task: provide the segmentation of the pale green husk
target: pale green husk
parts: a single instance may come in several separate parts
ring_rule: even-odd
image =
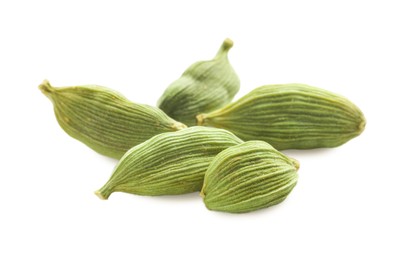
[[[107,199],[112,192],[123,192],[141,195],[170,195],[188,193],[198,191],[201,189],[205,173],[209,164],[218,153],[229,147],[242,143],[244,142],[231,133],[225,130],[199,126],[195,126],[176,132],[160,134],[132,148],[121,158],[108,182],[99,190],[95,193],[102,199]]]
[[[146,105],[133,103],[117,92],[108,88],[94,85],[82,86],[64,87],[58,88],[52,87],[48,81],[44,81],[39,87],[42,92],[53,102],[56,119],[63,130],[72,137],[82,142],[100,154],[119,159],[127,150],[157,134],[176,131],[187,127],[183,124],[176,121],[166,115],[163,111],[158,108]]]
[[[211,210],[222,211],[233,213],[239,213],[252,211],[277,204],[283,201],[293,189],[297,182],[298,177],[297,172],[299,165],[297,161],[288,157],[274,149],[272,146],[262,141],[249,141],[244,143],[231,147],[223,151],[216,156],[211,163],[206,172],[203,187],[200,193],[204,200],[206,207]]]
[[[365,117],[359,108],[347,99],[337,94],[318,88],[302,84],[285,84],[281,85],[270,85],[258,87],[237,101],[210,113],[197,115],[199,125],[212,126],[229,130],[244,140],[264,140],[280,150],[289,149],[307,149],[338,146],[361,134],[366,124]]]
[[[238,77],[229,62],[228,57],[228,52],[234,43],[229,39],[225,39],[217,54],[213,60],[196,62],[186,69],[180,78],[170,84],[158,101],[157,106],[173,118],[184,123],[189,126],[196,125],[196,115],[212,111],[221,107],[229,103],[238,91],[240,87],[240,82]]]

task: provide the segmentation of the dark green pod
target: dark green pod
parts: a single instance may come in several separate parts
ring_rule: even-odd
[[[196,125],[196,115],[212,111],[221,107],[229,103],[238,91],[240,86],[240,82],[238,77],[229,62],[227,53],[234,43],[229,39],[226,39],[223,43],[214,59],[213,60],[197,62],[193,64],[183,73],[181,77],[169,85],[158,101],[157,106],[173,118],[184,123],[189,126]]]
[[[95,193],[102,199],[106,199],[114,192],[123,192],[141,195],[171,195],[188,193],[198,191],[201,189],[205,173],[212,159],[220,152],[229,147],[230,147],[244,142],[231,133],[225,130],[206,127],[195,126],[180,131],[160,134],[132,148],[121,158],[108,182],[99,190]]]
[[[58,88],[52,87],[48,81],[44,81],[39,87],[42,92],[51,100],[54,106],[54,111],[58,122],[64,131],[72,137],[82,142],[97,152],[104,155],[118,159],[130,148],[146,140],[155,135],[165,132],[173,132],[187,127],[183,124],[178,122],[167,116],[162,110],[151,106],[133,103],[117,92],[107,88],[93,85],[85,86],[64,87]]]
[[[272,146],[262,141],[249,141],[244,143],[231,147],[223,151],[216,156],[208,168],[205,177],[203,187],[200,193],[207,208],[213,210],[237,213],[248,212],[278,204],[284,200],[296,185],[298,177],[297,172],[299,165],[297,161],[288,157],[274,149]]]
[[[198,124],[223,128],[232,132],[244,140],[264,140],[280,150],[289,149],[307,149],[339,146],[362,133],[366,123],[364,116],[360,109],[346,98],[322,89],[301,84],[286,84],[284,85],[270,85],[258,87],[237,101],[211,113],[198,115]]]

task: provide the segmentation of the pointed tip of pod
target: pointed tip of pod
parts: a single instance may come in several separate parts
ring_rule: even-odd
[[[102,200],[107,200],[108,198],[108,196],[104,196],[100,190],[98,190],[94,192],[96,196]]]
[[[362,119],[358,125],[358,135],[360,135],[364,130],[366,126],[366,120],[363,116]]]
[[[206,119],[206,114],[200,114],[196,116],[197,124],[199,126],[200,126],[204,125],[205,117]]]
[[[202,189],[199,194],[202,199],[204,200],[205,196],[205,194],[203,190],[204,189]]]
[[[188,128],[188,126],[180,122],[176,122],[172,124],[172,128],[176,130],[180,130]]]
[[[42,92],[45,95],[49,97],[54,91],[55,93],[55,88],[51,86],[50,82],[49,81],[45,79],[38,87]]]
[[[233,47],[234,43],[230,38],[226,38],[223,42],[222,47],[222,49],[226,50],[226,51]]]
[[[300,163],[298,162],[299,161],[293,158],[290,158],[290,159],[292,163],[296,169],[297,171],[300,167]]]
[[[216,55],[216,58],[225,57],[227,57],[227,54],[229,50],[233,47],[234,43],[230,38],[226,38],[223,42],[221,46]]]

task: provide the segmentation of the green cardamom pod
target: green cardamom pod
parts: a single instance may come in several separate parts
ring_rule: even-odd
[[[283,85],[270,85],[258,87],[237,101],[210,113],[197,115],[198,124],[226,129],[232,132],[243,140],[264,140],[279,150],[290,149],[307,149],[339,146],[362,133],[366,123],[364,116],[360,109],[349,100],[341,96],[322,89],[302,84],[285,84]]]
[[[140,195],[148,195],[152,196],[181,194],[200,191],[203,182],[204,176],[209,164],[215,155],[227,148],[244,142],[226,130],[196,126],[174,132],[159,134],[129,150],[121,159],[115,168],[112,175],[108,181],[100,190],[96,191],[96,195],[103,199],[107,199],[112,192],[122,192]]]
[[[113,90],[103,87],[94,85],[66,87],[56,88],[51,86],[49,82],[45,80],[39,87],[42,92],[52,101],[56,118],[63,130],[72,137],[82,142],[97,152],[104,155],[118,159],[130,148],[146,140],[155,135],[165,132],[173,132],[187,127],[183,124],[178,122],[167,116],[162,110],[151,106],[133,103],[117,92]]]
[[[298,176],[297,172],[299,165],[297,161],[288,157],[276,150],[270,145],[262,141],[249,141],[244,143],[228,148],[221,152],[213,159],[206,172],[203,186],[200,195],[203,197],[206,207],[211,210],[222,211],[233,213],[242,213],[268,207],[282,202],[289,194],[297,183]]]
[[[169,85],[158,101],[157,106],[173,118],[184,123],[189,126],[196,125],[196,115],[212,111],[221,107],[230,102],[238,91],[240,86],[240,81],[234,70],[228,60],[228,51],[233,46],[233,42],[229,39],[225,39],[223,43],[214,59],[213,60],[197,62],[193,64],[183,73],[181,77]]]

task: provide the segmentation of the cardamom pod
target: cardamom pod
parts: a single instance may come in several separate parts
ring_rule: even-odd
[[[366,122],[363,114],[359,108],[347,99],[341,96],[322,89],[302,84],[286,84],[282,85],[270,85],[258,87],[237,101],[210,113],[197,115],[198,125],[212,126],[227,129],[243,140],[264,140],[279,150],[290,149],[307,149],[338,146],[361,134],[364,129]]]
[[[197,62],[193,64],[183,73],[181,77],[169,85],[158,101],[157,106],[173,118],[184,123],[189,126],[196,125],[196,115],[202,113],[210,112],[223,106],[230,102],[238,91],[240,86],[240,82],[238,77],[230,64],[228,60],[228,51],[233,46],[233,42],[229,39],[225,39],[217,54],[213,60]]]
[[[297,172],[299,165],[297,161],[288,157],[276,150],[270,145],[262,141],[250,141],[225,149],[214,158],[208,168],[205,177],[203,186],[200,194],[203,198],[207,209],[235,213],[240,213],[252,211],[274,205],[282,202],[296,185],[298,177]]]
[[[225,130],[206,127],[195,126],[175,132],[165,133],[157,135],[146,141],[132,148],[121,158],[108,182],[100,189],[96,191],[96,195],[103,199],[107,199],[112,192],[122,192],[140,195],[171,195],[188,193],[198,191],[201,189],[205,173],[211,160],[220,152],[229,147],[244,142],[231,133]]]
[[[183,124],[178,122],[167,116],[162,110],[151,106],[133,103],[117,92],[113,90],[103,87],[94,85],[66,87],[56,88],[51,86],[49,82],[45,80],[39,87],[42,92],[52,101],[56,118],[63,130],[72,137],[82,142],[97,152],[104,155],[118,159],[130,148],[142,142],[159,133],[176,131],[187,127]]]

